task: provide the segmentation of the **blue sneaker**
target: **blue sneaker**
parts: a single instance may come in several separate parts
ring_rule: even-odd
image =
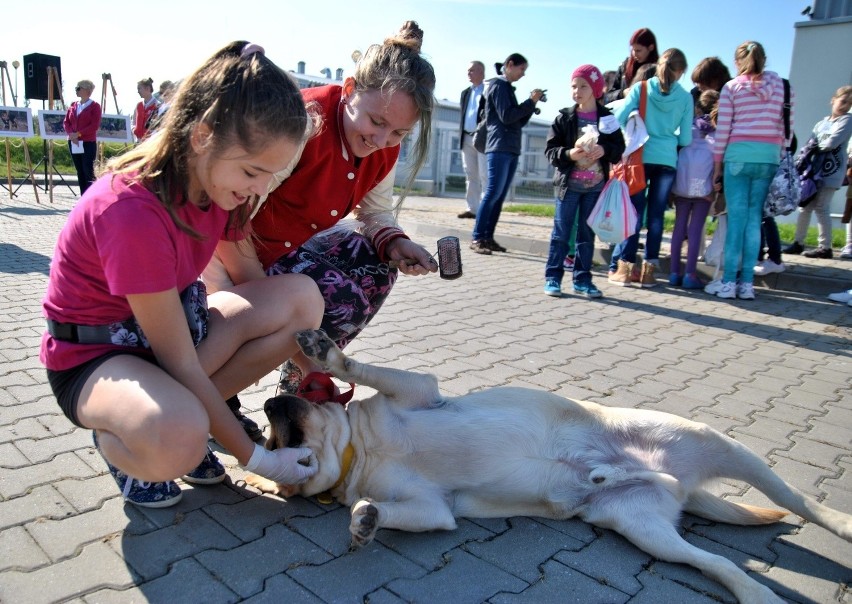
[[[159,482],[154,483],[141,481],[126,474],[108,462],[101,452],[98,444],[96,431],[93,431],[93,442],[106,463],[111,474],[121,491],[125,501],[141,507],[156,508],[165,508],[176,504],[182,499],[182,493],[175,481]]]
[[[601,291],[592,283],[576,283],[576,281],[573,285],[574,292],[578,294],[583,295],[588,298],[601,298],[603,295]]]
[[[690,273],[685,275],[684,274],[682,285],[684,289],[704,289],[705,285],[696,273]]]
[[[198,466],[189,473],[183,476],[183,480],[188,483],[203,485],[217,484],[224,481],[226,474],[225,469],[208,445],[206,455]]]
[[[685,278],[677,273],[673,272],[669,275],[668,282],[670,286],[678,287],[682,285]]]
[[[544,293],[550,296],[557,297],[561,297],[562,293],[561,289],[561,285],[554,279],[547,279],[543,288]]]

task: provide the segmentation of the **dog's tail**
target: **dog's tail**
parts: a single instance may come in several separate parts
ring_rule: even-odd
[[[683,510],[706,519],[716,521],[739,525],[758,525],[776,523],[786,516],[788,512],[744,504],[736,503],[721,498],[703,489],[697,489],[690,494]]]

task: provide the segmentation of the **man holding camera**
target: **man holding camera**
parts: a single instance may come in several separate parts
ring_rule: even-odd
[[[475,253],[489,255],[493,252],[505,252],[506,248],[494,241],[494,232],[501,213],[503,203],[510,189],[518,163],[522,144],[522,129],[536,111],[537,102],[546,100],[544,89],[533,89],[529,98],[520,103],[516,100],[514,83],[523,78],[529,63],[520,53],[513,53],[502,63],[494,63],[499,76],[489,81],[485,94],[485,118],[487,126],[487,140],[485,150],[487,166],[487,184],[477,214],[470,247]]]

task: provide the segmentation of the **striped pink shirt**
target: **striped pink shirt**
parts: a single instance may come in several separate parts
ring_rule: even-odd
[[[728,144],[738,142],[762,142],[785,146],[783,114],[784,93],[782,80],[776,72],[764,71],[760,79],[754,82],[748,75],[740,75],[727,83],[720,92],[714,155],[716,161],[722,162]],[[793,115],[794,93],[791,86],[790,95],[791,112],[790,119],[790,131],[792,136],[793,128]]]

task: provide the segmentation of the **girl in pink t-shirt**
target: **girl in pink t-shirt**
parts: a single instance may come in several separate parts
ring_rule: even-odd
[[[183,84],[159,132],[110,163],[107,170],[73,209],[57,243],[43,306],[48,325],[39,354],[63,413],[76,425],[93,430],[95,443],[128,502],[147,507],[164,507],[176,503],[182,495],[173,478],[204,484],[222,482],[225,470],[206,445],[210,433],[248,469],[277,482],[299,484],[317,471],[310,449],[267,450],[251,442],[224,400],[259,379],[298,351],[295,332],[320,326],[323,303],[314,281],[301,275],[281,275],[212,294],[205,305],[205,291],[197,280],[220,239],[240,239],[252,206],[266,190],[273,174],[290,163],[310,123],[301,96],[289,76],[264,56],[262,47],[235,41],[212,56]]]

